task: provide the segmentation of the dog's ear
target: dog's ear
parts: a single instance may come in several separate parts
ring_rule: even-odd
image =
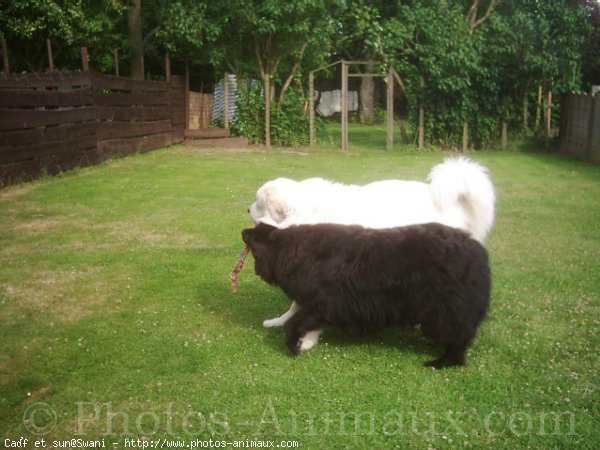
[[[288,213],[288,207],[284,199],[278,195],[278,194],[274,193],[268,197],[267,205],[267,209],[270,215],[274,221],[278,223],[283,221],[287,217]]]
[[[259,222],[254,228],[255,232],[255,236],[257,240],[258,239],[262,241],[266,241],[269,237],[273,231],[277,229],[275,226],[263,222]]]
[[[244,229],[242,232],[242,238],[245,243],[250,246],[255,243],[262,242],[266,242],[273,231],[277,229],[277,228],[271,225],[265,223],[259,222],[255,227],[251,228]]]
[[[253,228],[246,228],[248,229],[243,229],[241,233],[243,242],[249,245],[253,238],[254,230]]]

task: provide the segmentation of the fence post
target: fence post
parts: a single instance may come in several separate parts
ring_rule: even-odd
[[[464,121],[463,124],[462,145],[462,152],[464,153],[468,151],[469,136],[468,131],[468,122]]]
[[[418,139],[418,148],[421,149],[424,147],[424,136],[425,122],[424,113],[423,98],[423,94],[425,83],[424,79],[421,75],[420,80],[421,94],[421,98],[419,101],[419,116]]]
[[[593,160],[592,149],[593,139],[595,120],[595,109],[596,102],[600,102],[600,94],[598,94],[591,97],[589,104],[590,110],[588,120],[588,124],[586,144],[586,161],[591,162],[598,162]]]
[[[82,70],[85,72],[89,71],[89,60],[88,51],[87,47],[81,47],[81,52]]]
[[[394,140],[393,135],[394,113],[394,87],[393,70],[391,66],[388,71],[387,80],[387,125],[386,146],[387,150],[393,150],[393,146]]]
[[[538,87],[537,101],[536,106],[535,127],[536,130],[539,130],[541,115],[541,106],[542,104],[543,88],[541,83]]]
[[[346,151],[348,146],[348,65],[346,61],[342,61],[342,74],[341,107],[342,135],[341,139],[341,143],[342,151]]]
[[[116,49],[113,49],[113,53],[115,65],[115,76],[119,77],[120,75],[119,68],[119,64],[118,49],[114,48]]]
[[[52,51],[51,41],[50,39],[46,39],[46,44],[48,57],[49,67],[49,71],[51,72],[55,71],[54,70],[53,54]]]
[[[8,49],[7,40],[4,37],[2,40],[3,66],[3,71],[7,76],[10,72],[9,66]]]
[[[504,119],[501,124],[501,147],[504,151],[507,147],[507,136],[508,122]]]
[[[171,80],[171,65],[170,54],[167,52],[165,55],[165,78],[167,82],[170,82]]]
[[[548,91],[547,95],[546,116],[545,126],[546,130],[546,137],[549,138],[551,137],[551,131],[552,109],[552,91]]]
[[[309,148],[314,146],[315,137],[314,122],[315,118],[314,113],[314,73],[310,71],[309,76]]]
[[[229,129],[229,77],[227,71],[224,76],[224,108],[223,112],[224,126],[225,129]]]
[[[189,61],[186,57],[185,66],[185,131],[189,130],[189,99],[190,97],[189,92],[190,82],[189,65]]]

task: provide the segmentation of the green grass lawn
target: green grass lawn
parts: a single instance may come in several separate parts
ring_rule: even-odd
[[[422,366],[439,351],[416,332],[391,330],[372,337],[351,338],[327,331],[318,346],[296,358],[289,355],[280,329],[262,329],[261,322],[285,311],[290,301],[255,276],[251,257],[240,275],[238,295],[230,293],[228,274],[243,247],[239,231],[250,224],[246,211],[258,186],[276,176],[299,178],[318,176],[357,184],[387,178],[424,180],[430,168],[448,155],[432,151],[384,151],[384,127],[371,139],[350,135],[351,150],[347,155],[325,147],[310,151],[203,152],[179,145],[0,190],[0,439],[28,438],[31,449],[35,440],[100,439],[109,447],[124,448],[125,438],[243,440],[297,441],[306,449],[371,448],[476,448],[595,449],[600,441],[599,381],[600,319],[600,168],[546,153],[477,152],[471,156],[489,167],[498,190],[497,220],[487,243],[493,274],[492,306],[463,367],[435,371]]]

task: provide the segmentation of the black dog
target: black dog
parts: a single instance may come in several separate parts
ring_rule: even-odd
[[[281,229],[260,223],[256,227],[243,230],[242,237],[254,255],[256,274],[268,283],[278,286],[301,307],[285,324],[286,342],[293,354],[299,354],[302,337],[309,331],[332,327],[351,333],[371,333],[390,326],[419,325],[426,335],[445,348],[441,358],[425,363],[435,368],[465,364],[465,353],[488,309],[490,293],[490,275],[487,254],[482,245],[460,230],[434,223],[378,230],[352,226],[328,224],[302,225]]]

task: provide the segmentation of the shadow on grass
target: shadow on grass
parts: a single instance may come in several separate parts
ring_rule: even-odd
[[[227,319],[244,328],[256,330],[262,335],[263,343],[277,353],[292,356],[285,343],[285,334],[282,327],[265,328],[261,325],[264,320],[273,318],[283,313],[289,306],[284,295],[275,289],[264,286],[257,286],[250,283],[239,287],[238,294],[230,294],[232,301],[211,302],[216,313],[220,311]],[[348,335],[334,329],[326,330],[321,337],[318,346],[326,343],[342,352],[360,347],[392,349],[398,351],[398,356],[413,354],[423,355],[423,363],[440,355],[442,350],[425,337],[420,330],[408,327],[388,328],[378,333],[366,335]]]

